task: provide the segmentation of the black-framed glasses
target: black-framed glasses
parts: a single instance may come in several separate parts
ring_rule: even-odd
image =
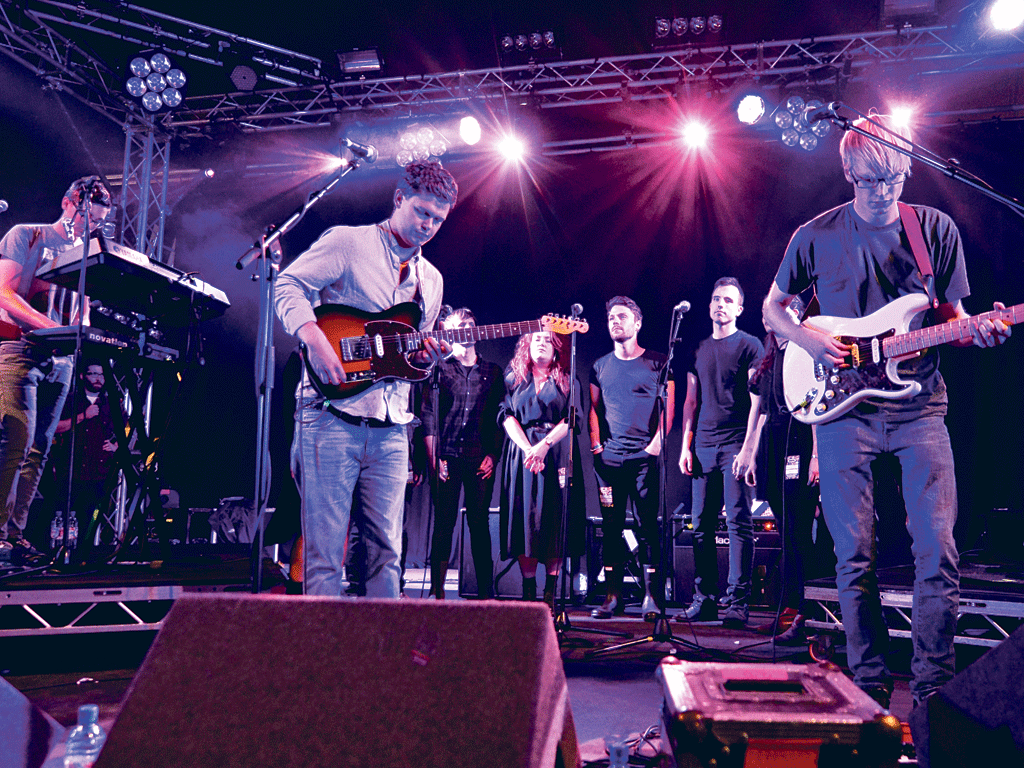
[[[863,189],[872,189],[883,183],[887,186],[892,187],[904,183],[908,177],[907,173],[896,174],[888,177],[876,178],[861,178],[851,173],[851,177],[856,187]]]

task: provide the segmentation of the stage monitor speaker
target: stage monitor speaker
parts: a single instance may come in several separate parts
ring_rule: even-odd
[[[18,690],[4,679],[0,678],[0,752],[0,768],[38,768],[43,765],[49,752],[63,739],[65,730],[57,721],[35,706]]]
[[[922,706],[915,708],[910,715],[909,720],[919,763],[924,768],[973,768],[980,765],[1024,766],[1024,712],[1021,705],[1024,700],[1024,627],[1020,627],[999,645],[989,651],[946,684]]]
[[[190,766],[304,768],[311,766],[524,766],[580,765],[563,667],[550,615],[545,604],[408,600],[358,600],[221,594],[184,596],[176,601],[131,687],[96,766],[146,766],[152,768]]]

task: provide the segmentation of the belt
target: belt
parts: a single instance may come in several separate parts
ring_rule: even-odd
[[[340,410],[327,401],[324,401],[318,406],[323,410],[333,415],[343,421],[354,426],[362,426],[374,428],[385,428],[395,426],[387,420],[383,420],[370,417],[362,417],[350,414]]]

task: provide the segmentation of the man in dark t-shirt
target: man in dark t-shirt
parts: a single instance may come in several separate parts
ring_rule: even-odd
[[[632,498],[639,524],[640,564],[643,570],[646,594],[641,610],[646,619],[653,621],[664,605],[664,574],[660,571],[661,545],[658,525],[659,487],[657,460],[664,443],[656,401],[660,379],[667,363],[667,356],[639,347],[637,336],[642,324],[642,312],[633,299],[617,295],[606,303],[609,332],[615,349],[596,361],[590,373],[591,410],[589,416],[589,428],[600,497],[607,597],[603,605],[591,611],[594,618],[605,619],[623,612],[622,591],[625,550],[623,536],[627,500]],[[666,433],[671,428],[674,412],[674,382],[669,378],[666,389]]]
[[[899,367],[900,376],[920,383],[920,393],[904,400],[868,399],[835,419],[817,424],[822,509],[836,545],[838,594],[847,641],[847,657],[856,684],[887,709],[894,683],[886,664],[889,636],[883,615],[876,573],[875,521],[872,468],[879,458],[897,459],[902,469],[902,488],[915,559],[912,641],[913,651],[911,689],[916,703],[922,702],[953,676],[955,660],[953,642],[959,606],[958,554],[953,534],[957,505],[952,449],[944,420],[947,404],[946,389],[938,370],[938,352],[934,349]],[[858,120],[844,136],[840,149],[845,178],[854,186],[854,200],[822,214],[796,230],[764,305],[765,319],[777,335],[803,348],[826,372],[849,364],[851,348],[830,334],[815,327],[813,319],[796,326],[784,313],[794,296],[813,286],[823,316],[864,319],[905,296],[930,293],[934,310],[918,315],[910,327],[968,317],[960,301],[969,294],[961,240],[954,222],[941,211],[921,206],[901,206],[898,202],[910,170],[910,158],[877,139],[909,148],[909,132],[882,116],[872,120]],[[1002,322],[984,319],[968,322],[975,345],[992,347],[1010,335]],[[927,291],[910,244],[916,229],[923,238],[921,257],[930,261],[934,277],[932,289]],[[878,333],[894,326],[888,320]]]
[[[712,621],[718,619],[718,572],[716,536],[718,516],[724,502],[729,540],[729,572],[723,624],[740,628],[748,621],[753,559],[753,523],[744,478],[752,459],[751,450],[759,405],[758,396],[748,393],[748,378],[764,352],[761,341],[737,328],[737,320],[743,309],[743,292],[736,278],[724,277],[715,282],[710,308],[714,332],[698,346],[693,366],[687,375],[687,390],[683,413],[683,441],[679,469],[693,478],[691,511],[693,528],[694,588],[693,602],[680,617],[689,620]]]

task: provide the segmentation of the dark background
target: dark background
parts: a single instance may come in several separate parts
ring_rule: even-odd
[[[720,275],[736,275],[747,292],[740,328],[763,337],[759,308],[792,230],[812,216],[853,196],[839,166],[836,130],[811,154],[740,132],[725,105],[697,96],[694,104],[619,104],[588,111],[546,110],[532,121],[536,141],[572,130],[573,120],[597,121],[611,135],[631,126],[662,129],[696,108],[718,126],[708,153],[700,155],[669,147],[572,156],[532,157],[520,168],[502,166],[482,143],[475,152],[445,160],[462,187],[459,204],[425,252],[445,276],[445,302],[473,307],[481,324],[529,319],[581,303],[592,330],[579,338],[579,372],[584,381],[593,360],[611,349],[604,322],[604,301],[616,294],[632,295],[645,312],[641,344],[665,352],[672,307],[683,298],[692,302],[676,352],[680,412],[686,371],[695,344],[711,332],[707,309],[712,284]],[[253,364],[258,292],[248,273],[235,271],[234,264],[267,224],[282,220],[330,178],[317,164],[336,149],[339,128],[242,136],[231,130],[172,146],[171,169],[216,168],[212,182],[186,174],[171,184],[166,241],[174,244],[176,264],[227,292],[233,305],[223,318],[205,323],[205,367],[188,370],[165,441],[162,463],[165,485],[180,490],[182,506],[209,507],[225,496],[253,496],[256,421]],[[557,29],[567,59],[647,52],[651,18],[673,4],[645,2],[583,8],[577,2],[524,3],[510,10],[495,2],[333,6],[301,0],[282,5],[257,0],[240,12],[215,3],[150,4],[166,13],[331,60],[333,51],[379,44],[390,76],[498,66],[494,35],[535,26]],[[66,96],[46,90],[25,69],[0,56],[0,196],[11,204],[0,225],[56,220],[61,195],[71,180],[86,173],[121,173],[124,132]],[[945,348],[943,358],[961,498],[961,537],[973,543],[983,513],[994,507],[1024,508],[1021,484],[1022,416],[1017,394],[1022,373],[1019,338],[996,350]],[[968,311],[1024,301],[1019,252],[1024,223],[1010,211],[933,170],[917,165],[902,199],[937,206],[955,217],[964,239],[972,290]],[[878,2],[774,2],[729,2],[685,4],[685,13],[723,11],[728,39],[739,43],[879,29]],[[1007,195],[1022,195],[1020,123],[935,125],[918,132],[919,141],[943,157],[953,157]],[[370,223],[387,217],[398,168],[384,164],[352,173],[284,239],[286,259],[294,258],[329,225]],[[1009,73],[994,72],[963,79],[906,82],[888,76],[850,90],[842,100],[858,109],[886,111],[898,99],[912,99],[931,111],[941,111],[944,101],[1005,84]],[[669,508],[689,497],[677,466],[678,424],[670,444]],[[479,344],[483,355],[504,365],[515,340]],[[275,468],[284,469],[284,418],[274,424]],[[279,370],[295,343],[278,330],[276,346]]]

